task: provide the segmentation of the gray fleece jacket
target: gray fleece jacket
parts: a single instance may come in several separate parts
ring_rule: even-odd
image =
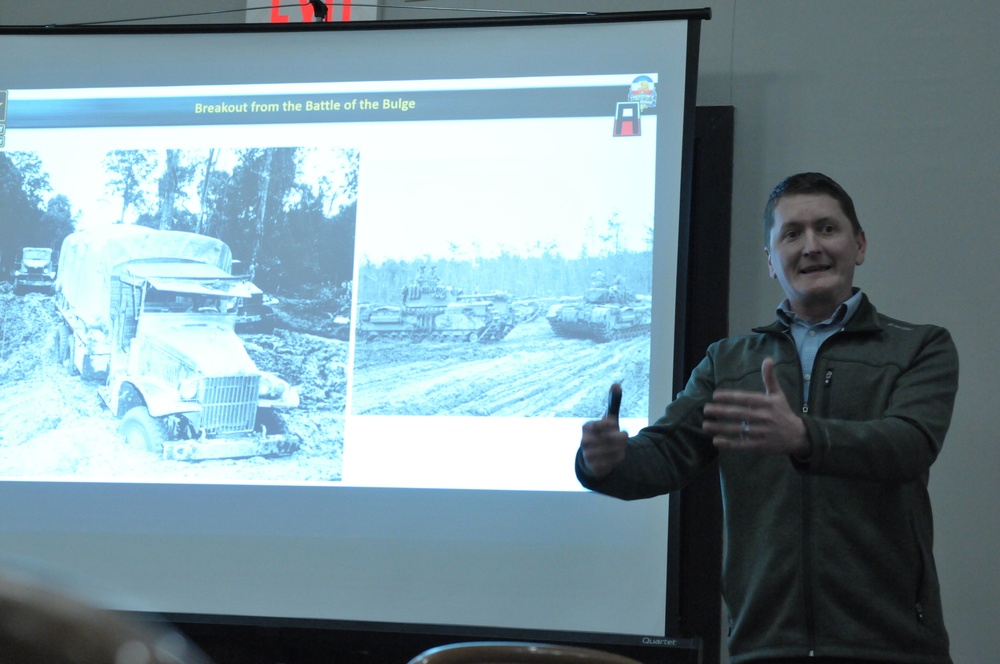
[[[808,404],[802,401],[802,374],[796,349],[786,326],[779,322],[712,345],[682,391],[660,419],[631,438],[625,461],[600,481],[588,474],[578,453],[576,474],[585,487],[623,499],[645,498],[677,490],[710,461],[718,457],[723,498],[725,535],[723,591],[730,614],[729,653],[734,664],[765,658],[817,656],[934,664],[950,664],[948,637],[943,622],[938,580],[932,552],[933,530],[928,488],[929,469],[940,451],[950,422],[958,381],[958,355],[948,332],[940,327],[907,323],[882,316],[865,297],[844,329],[830,337],[819,350],[814,364]],[[702,408],[717,388],[762,391],[761,363],[768,356],[775,358],[778,380],[792,407],[801,411],[813,450],[808,462],[743,452],[719,452],[702,430]]]

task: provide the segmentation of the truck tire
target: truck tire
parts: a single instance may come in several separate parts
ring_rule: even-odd
[[[284,419],[270,408],[258,408],[255,420],[255,431],[260,432],[264,430],[270,435],[281,434],[286,433],[287,429]]]
[[[126,445],[134,449],[147,451],[162,455],[163,449],[163,444],[168,438],[167,430],[164,424],[160,419],[152,417],[145,406],[140,405],[132,408],[125,413],[120,426],[120,432],[124,438]]]

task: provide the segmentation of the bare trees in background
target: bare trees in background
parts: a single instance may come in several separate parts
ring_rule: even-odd
[[[190,231],[223,239],[264,289],[290,291],[338,286],[352,278],[359,154],[355,149],[284,148],[129,150],[109,150],[98,163],[79,162],[80,171],[102,171],[104,199],[118,202],[119,215],[99,223],[135,223],[159,229]],[[51,187],[43,159],[33,152],[0,153],[0,253],[0,259],[5,268],[23,246],[49,246],[58,251],[63,238],[73,230],[77,220],[73,213],[73,200]]]

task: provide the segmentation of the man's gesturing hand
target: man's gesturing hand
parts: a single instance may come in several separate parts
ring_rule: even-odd
[[[603,419],[588,422],[583,425],[581,443],[581,447],[584,463],[589,473],[595,477],[600,478],[610,474],[612,470],[624,460],[628,437],[627,432],[620,431],[617,407],[609,407],[609,411]],[[621,385],[616,383],[611,386],[609,402],[620,402],[622,391]]]
[[[792,454],[801,458],[809,455],[810,448],[804,422],[790,407],[775,374],[773,358],[764,359],[761,370],[766,393],[734,390],[718,390],[713,395],[713,400],[704,407],[705,420],[702,429],[713,436],[713,443],[720,449],[746,450],[767,454]]]

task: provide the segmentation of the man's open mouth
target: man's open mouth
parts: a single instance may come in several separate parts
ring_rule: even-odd
[[[801,269],[800,271],[801,274],[806,274],[818,272],[823,271],[830,269],[830,266],[826,265],[817,265],[808,267]]]

